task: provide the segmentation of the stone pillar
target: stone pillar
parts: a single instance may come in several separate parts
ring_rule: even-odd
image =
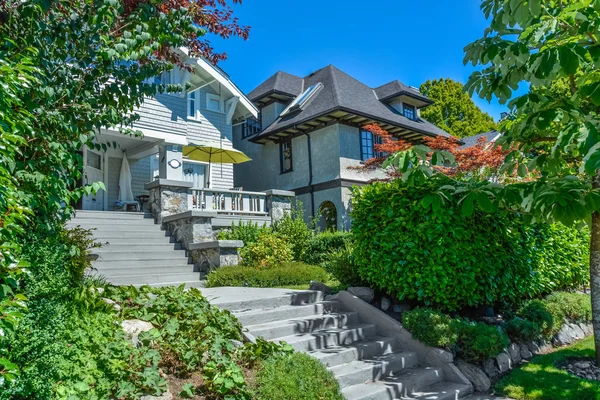
[[[200,272],[207,274],[213,270],[225,266],[236,266],[240,263],[239,249],[244,245],[242,241],[232,240],[219,240],[217,241],[189,244],[188,253],[194,263],[199,268]]]
[[[183,164],[182,147],[179,145],[165,144],[160,146],[159,147],[159,178],[176,181],[183,181]]]
[[[272,222],[282,219],[286,213],[290,214],[292,207],[292,203],[295,197],[295,193],[291,191],[281,190],[277,190],[274,189],[266,191],[266,197],[267,211],[270,217]]]
[[[212,227],[212,218],[216,217],[217,213],[198,210],[189,210],[185,212],[163,217],[162,222],[165,229],[171,233],[171,236],[175,238],[185,249],[189,250],[191,244],[195,243],[212,242],[216,239]]]
[[[162,223],[163,218],[172,215],[182,213],[188,211],[190,207],[188,203],[189,195],[189,191],[192,186],[191,182],[178,181],[163,179],[159,179],[145,185],[145,189],[149,191],[149,208],[154,217],[155,223]]]

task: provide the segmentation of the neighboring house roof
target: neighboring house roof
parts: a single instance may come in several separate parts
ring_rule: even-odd
[[[460,149],[464,149],[472,147],[476,145],[481,138],[485,138],[487,143],[492,143],[496,141],[501,135],[501,133],[495,130],[492,131],[486,132],[471,136],[459,139],[464,144],[458,148]]]
[[[266,96],[274,94],[278,94],[292,98],[298,96],[303,90],[303,78],[280,71],[279,71],[264,82],[248,94],[249,99],[254,102]]]
[[[299,78],[289,74],[277,73],[251,92],[248,96],[255,102],[274,90],[290,93],[295,92],[294,98],[304,90],[318,83],[323,83],[323,89],[319,91],[309,103],[298,112],[280,116],[269,126],[251,140],[255,142],[265,142],[267,138],[277,133],[284,132],[292,134],[309,130],[325,124],[345,121],[363,125],[376,122],[392,133],[412,139],[424,136],[450,136],[447,132],[421,118],[414,120],[407,118],[380,99],[376,89],[382,94],[392,95],[399,92],[399,89],[406,91],[406,86],[396,81],[378,88],[374,89],[364,84],[332,65],[329,65],[301,79],[302,85],[300,85]]]

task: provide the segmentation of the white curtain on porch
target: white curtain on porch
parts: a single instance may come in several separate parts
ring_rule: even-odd
[[[119,195],[119,199],[124,202],[134,201],[132,189],[131,185],[132,181],[131,173],[128,161],[125,152],[123,155],[121,170],[120,172],[119,185],[120,191]]]

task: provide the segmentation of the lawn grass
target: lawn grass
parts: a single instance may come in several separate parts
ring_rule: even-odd
[[[496,385],[496,392],[518,400],[553,400],[557,399],[566,400],[574,399],[579,400],[600,400],[600,382],[585,380],[570,374],[556,366],[570,358],[577,357],[594,357],[594,337],[589,337],[573,345],[548,354],[535,357],[529,362],[514,370]]]

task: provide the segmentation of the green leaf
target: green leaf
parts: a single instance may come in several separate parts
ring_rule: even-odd
[[[577,54],[570,48],[566,46],[563,46],[558,49],[559,53],[560,65],[566,75],[572,75],[576,73],[579,67],[579,58]]]
[[[529,0],[529,8],[531,12],[531,13],[534,17],[538,17],[541,13],[542,6],[541,4],[541,0]]]

